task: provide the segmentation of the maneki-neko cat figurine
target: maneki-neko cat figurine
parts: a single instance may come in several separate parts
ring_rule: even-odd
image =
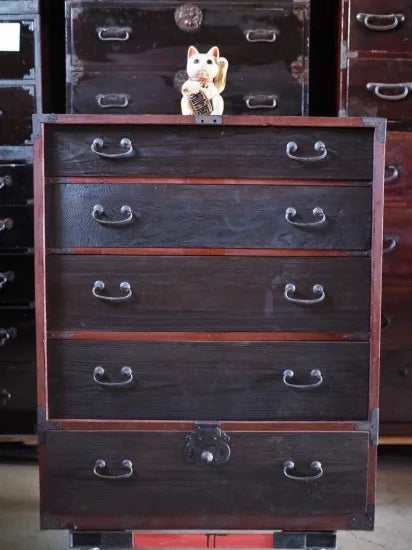
[[[188,80],[182,85],[182,91],[181,110],[183,115],[222,115],[224,110],[224,100],[220,94],[225,89],[228,66],[228,60],[220,56],[218,47],[214,46],[205,54],[200,53],[194,46],[190,46],[188,50],[187,63],[187,68]]]

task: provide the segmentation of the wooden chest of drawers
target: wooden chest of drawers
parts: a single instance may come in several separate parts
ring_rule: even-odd
[[[175,116],[106,117],[61,115],[38,120],[39,136],[36,142],[36,268],[39,421],[42,517],[42,527],[84,530],[178,529],[217,530],[324,530],[373,528],[377,433],[383,193],[385,123],[379,119],[348,120],[257,117],[194,118]]]

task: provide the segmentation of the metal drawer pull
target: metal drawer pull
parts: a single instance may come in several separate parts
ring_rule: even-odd
[[[294,221],[290,218],[295,218],[297,215],[297,210],[293,207],[288,207],[285,212],[285,218],[287,222],[293,225],[300,227],[315,227],[324,224],[326,221],[326,215],[321,207],[315,207],[312,211],[313,216],[321,219],[315,222],[300,222]]]
[[[15,273],[12,271],[8,271],[6,272],[0,272],[0,289],[1,291],[6,284],[6,283],[11,282],[15,280]]]
[[[102,217],[104,214],[104,209],[102,205],[98,204],[93,206],[92,212],[92,216],[95,221],[103,225],[112,225],[110,226],[126,225],[131,223],[133,219],[133,212],[130,206],[124,204],[120,209],[120,211],[126,218],[122,220],[115,220],[113,221],[102,219]]]
[[[126,151],[119,153],[105,153],[100,150],[104,148],[104,143],[103,139],[99,138],[95,138],[91,146],[91,151],[99,156],[104,158],[113,159],[129,157],[133,156],[134,152],[134,148],[129,138],[123,138],[120,142],[120,146],[122,149],[126,149]]]
[[[17,336],[17,331],[15,328],[3,329],[5,328],[0,328],[0,347],[4,346],[8,341]]]
[[[14,224],[13,219],[10,218],[0,219],[0,232],[5,232],[3,231],[8,230],[12,229]]]
[[[383,254],[386,254],[391,252],[395,250],[397,247],[399,239],[399,236],[393,235],[384,235],[383,240],[384,244],[387,243],[383,248]]]
[[[6,187],[10,187],[12,185],[13,181],[11,176],[10,175],[6,175],[1,177],[0,178],[0,190]]]
[[[127,108],[129,105],[129,96],[126,94],[99,94],[96,96],[96,100],[99,107],[103,109],[110,108]]]
[[[293,480],[302,481],[313,481],[321,478],[324,473],[321,461],[314,461],[310,464],[310,468],[318,472],[311,476],[298,476],[292,475],[288,472],[295,469],[295,465],[292,460],[288,460],[284,462],[283,471],[284,475],[288,478]]]
[[[101,366],[96,366],[93,373],[93,378],[96,383],[103,386],[115,387],[119,387],[129,385],[133,382],[133,375],[132,371],[130,367],[124,366],[121,368],[120,372],[123,377],[126,377],[126,380],[119,382],[108,382],[104,380],[106,374],[104,368]]]
[[[113,480],[126,479],[132,477],[133,473],[133,463],[129,460],[123,460],[121,463],[121,467],[127,470],[127,472],[122,474],[113,475],[103,474],[98,470],[106,470],[106,462],[102,459],[97,459],[94,466],[93,473],[99,478]]]
[[[125,41],[129,40],[132,29],[129,27],[118,27],[115,26],[111,27],[100,27],[96,29],[97,35],[98,33],[98,38],[102,41]]]
[[[296,142],[289,142],[286,147],[286,153],[288,157],[294,160],[311,162],[323,160],[327,156],[328,152],[325,144],[321,141],[317,141],[314,146],[315,151],[320,152],[320,155],[316,156],[308,157],[302,157],[294,155],[293,153],[296,153],[298,149],[298,146]]]
[[[245,36],[247,41],[252,43],[261,42],[266,42],[271,43],[275,42],[277,38],[277,34],[275,29],[249,29],[244,31]]]
[[[122,302],[127,300],[131,298],[132,292],[131,285],[127,282],[122,282],[119,286],[121,291],[127,294],[124,296],[115,297],[105,296],[97,293],[97,291],[101,291],[105,289],[105,283],[102,281],[95,281],[93,286],[92,291],[93,296],[101,300],[111,302]]]
[[[275,95],[257,95],[249,94],[251,95],[244,96],[244,98],[246,105],[249,109],[273,109],[277,107],[277,99]]]
[[[293,370],[287,368],[283,373],[283,382],[286,386],[299,389],[305,389],[312,388],[320,386],[323,382],[323,378],[320,370],[315,369],[310,372],[310,377],[315,380],[313,384],[294,384],[288,381],[288,379],[293,379],[295,375]]]
[[[389,31],[395,29],[400,23],[405,21],[405,17],[403,13],[394,14],[396,13],[388,14],[376,14],[358,13],[356,16],[357,21],[364,24],[368,29],[375,31]],[[371,23],[371,20],[381,21],[383,23],[386,21],[390,22],[386,24],[376,24]]]
[[[400,83],[389,83],[391,84],[383,83],[375,83],[369,82],[366,86],[367,89],[375,94],[379,98],[384,100],[397,101],[404,99],[408,96],[409,92],[412,88],[412,82]],[[385,94],[380,90],[396,90],[399,89],[403,89],[402,93],[396,94]]]
[[[385,184],[389,184],[395,181],[399,178],[399,169],[394,165],[389,165],[384,168],[388,171],[392,171],[391,175],[385,177],[385,181],[384,179]]]
[[[284,292],[284,296],[288,301],[299,304],[308,305],[312,305],[317,304],[323,302],[326,296],[322,284],[315,284],[312,289],[314,294],[320,294],[320,298],[310,299],[301,299],[295,298],[289,295],[296,292],[296,286],[292,283],[288,283],[285,287]]]
[[[8,390],[4,388],[3,388],[1,389],[0,390],[0,406],[4,406],[7,405],[8,401],[10,401],[11,397],[12,397]]]

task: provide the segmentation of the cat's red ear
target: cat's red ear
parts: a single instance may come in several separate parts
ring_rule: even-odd
[[[199,53],[195,46],[190,46],[188,50],[188,59],[189,59],[193,56]]]
[[[213,46],[207,53],[207,55],[214,56],[212,57],[219,58],[219,50],[217,46]]]

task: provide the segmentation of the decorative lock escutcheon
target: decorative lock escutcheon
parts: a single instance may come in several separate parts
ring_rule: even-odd
[[[192,3],[185,3],[176,8],[174,16],[177,27],[181,30],[185,32],[197,32],[201,28],[203,20],[203,12],[196,4]]]
[[[224,432],[222,432],[220,427],[215,425],[197,425],[192,432],[185,437],[186,444],[184,450],[185,458],[187,462],[194,464],[202,464],[212,466],[219,466],[225,464],[229,460],[231,453],[231,449],[229,445],[230,437]]]

